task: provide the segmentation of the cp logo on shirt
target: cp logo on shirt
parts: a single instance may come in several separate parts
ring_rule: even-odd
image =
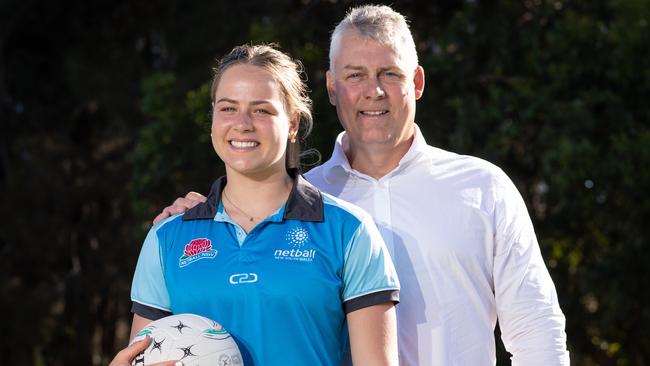
[[[252,283],[257,282],[258,278],[257,274],[253,273],[240,273],[238,274],[234,274],[230,276],[229,281],[232,285],[247,283]]]

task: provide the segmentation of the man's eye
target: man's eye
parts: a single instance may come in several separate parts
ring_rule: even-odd
[[[351,73],[353,74],[349,74],[346,78],[347,79],[353,79],[351,80],[359,79],[363,76],[362,75],[361,73]]]
[[[236,109],[233,107],[229,106],[225,106],[218,109],[222,112],[234,112]]]
[[[391,80],[398,80],[402,78],[401,74],[392,71],[388,71],[384,73],[383,72],[384,77]]]

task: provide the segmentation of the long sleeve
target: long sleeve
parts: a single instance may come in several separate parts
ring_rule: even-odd
[[[555,287],[543,260],[533,227],[524,202],[516,188],[509,179],[505,177],[497,194],[495,213],[495,254],[493,271],[497,313],[505,347],[512,355],[512,365],[540,366],[569,365],[569,356],[566,346],[565,319],[559,305]]]

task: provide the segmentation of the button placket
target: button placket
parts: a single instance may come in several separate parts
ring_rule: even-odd
[[[394,251],[394,245],[392,228],[391,205],[390,180],[380,180],[375,182],[374,183],[374,196],[375,216],[374,218],[385,242],[390,254],[393,255]]]

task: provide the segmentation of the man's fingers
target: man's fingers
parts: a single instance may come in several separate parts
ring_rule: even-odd
[[[175,214],[183,212],[187,209],[192,207],[198,203],[184,197],[180,197],[176,199],[172,205],[168,207],[171,211]]]
[[[154,218],[153,223],[154,225],[159,223],[161,221],[168,217],[169,217],[169,215],[163,211],[164,212],[162,212]]]
[[[161,213],[154,218],[153,223],[156,224],[165,219],[173,215],[173,206],[167,206],[169,207],[165,207]],[[185,211],[181,211],[179,212],[183,212]]]
[[[154,218],[153,223],[157,224],[161,221],[171,216],[182,213],[202,202],[206,202],[207,198],[201,194],[196,192],[189,192],[185,197],[181,197],[176,199],[172,205],[165,207],[161,213]]]
[[[207,198],[201,194],[197,192],[191,191],[184,197],[187,199],[194,201],[202,202],[206,202],[207,200]]]

